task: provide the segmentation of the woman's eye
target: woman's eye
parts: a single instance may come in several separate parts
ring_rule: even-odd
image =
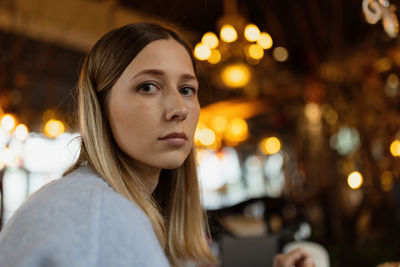
[[[153,93],[157,91],[157,86],[155,84],[151,83],[143,83],[145,84],[141,84],[138,88],[138,91],[145,93]]]
[[[196,93],[196,89],[192,87],[182,87],[184,88],[180,88],[179,91],[182,95],[189,96],[191,96],[195,94]]]

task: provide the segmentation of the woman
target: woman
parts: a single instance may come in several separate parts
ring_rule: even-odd
[[[179,266],[188,262],[205,263],[215,263],[216,261],[207,244],[203,223],[206,222],[199,198],[199,189],[195,168],[193,138],[200,110],[197,97],[198,83],[195,73],[195,63],[190,48],[184,40],[172,30],[150,23],[138,23],[124,26],[108,33],[96,43],[85,59],[78,82],[79,119],[82,142],[78,161],[66,172],[64,177],[49,184],[33,195],[16,213],[4,229],[0,237],[0,264],[6,266]],[[277,262],[278,266],[287,266]]]

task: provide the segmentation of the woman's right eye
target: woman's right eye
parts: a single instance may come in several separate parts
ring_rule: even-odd
[[[138,91],[144,93],[153,93],[157,91],[157,86],[153,83],[144,83],[138,86]]]

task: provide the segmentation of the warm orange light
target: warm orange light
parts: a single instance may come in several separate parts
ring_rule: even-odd
[[[243,64],[233,64],[235,65],[230,65],[225,67],[222,72],[221,75],[222,80],[227,87],[234,88],[243,87],[249,83],[251,74],[249,69],[247,65]]]
[[[253,44],[248,47],[248,54],[251,58],[259,60],[260,59],[264,56],[264,52],[263,48],[259,45],[257,44]]]
[[[205,60],[209,58],[211,54],[211,51],[209,47],[201,43],[199,43],[195,46],[194,50],[194,54],[197,59],[201,60]]]
[[[220,62],[221,58],[221,54],[218,49],[213,49],[212,48],[211,53],[208,59],[206,60],[211,64],[216,64]]]
[[[361,187],[363,183],[363,177],[361,173],[357,171],[354,171],[348,175],[347,182],[350,188],[353,189],[357,189]]]
[[[390,191],[393,187],[394,181],[393,177],[393,173],[389,171],[386,171],[382,173],[381,178],[381,184],[383,191],[387,191],[386,192]]]
[[[263,153],[268,155],[278,153],[281,149],[281,144],[280,140],[276,137],[271,137],[263,139],[260,145],[260,148]]]
[[[315,103],[308,103],[305,107],[305,115],[308,120],[313,123],[319,122],[321,117],[321,113],[319,105]]]
[[[16,122],[16,120],[14,116],[10,114],[5,114],[1,119],[1,127],[8,132],[10,132],[14,129]]]
[[[390,148],[390,150],[391,154],[395,157],[400,157],[400,142],[399,140],[395,140],[391,143]]]
[[[237,33],[235,29],[232,25],[228,24],[227,24],[223,26],[220,31],[220,35],[222,40],[229,43],[230,42],[234,42],[237,38]]]
[[[61,134],[64,133],[65,129],[65,128],[64,124],[60,121],[59,120],[51,119],[45,125],[44,129],[45,135],[52,138],[56,137]]]
[[[14,134],[16,139],[22,142],[26,140],[28,136],[29,132],[27,126],[23,124],[19,124],[16,128]]]
[[[273,43],[273,41],[271,37],[268,33],[264,32],[262,32],[259,37],[257,41],[257,45],[258,44],[264,49],[270,49],[272,47]]]
[[[212,120],[211,125],[214,130],[218,133],[221,133],[225,131],[227,127],[228,123],[228,121],[226,117],[222,116],[215,116]]]
[[[247,139],[249,133],[248,132],[248,128],[247,124],[245,120],[241,118],[233,118],[228,124],[225,134],[225,136],[228,141],[235,142],[241,142]]]
[[[202,145],[207,146],[207,147],[213,145],[216,139],[215,133],[210,129],[204,129],[199,132],[199,140]]]
[[[248,24],[245,28],[244,33],[245,39],[251,42],[253,42],[260,38],[260,31],[258,27],[254,24]]]
[[[217,47],[219,43],[218,38],[213,32],[208,32],[204,34],[201,41],[203,44],[207,46],[211,49],[215,48]]]

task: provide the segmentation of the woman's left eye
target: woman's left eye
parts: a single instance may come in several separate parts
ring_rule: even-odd
[[[179,89],[179,92],[183,95],[188,96],[192,96],[192,95],[196,94],[196,89],[192,87],[183,87]]]

